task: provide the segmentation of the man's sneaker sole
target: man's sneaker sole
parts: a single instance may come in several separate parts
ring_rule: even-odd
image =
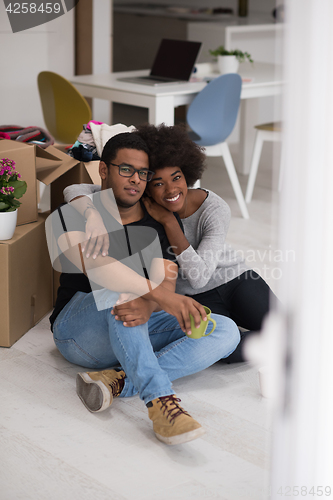
[[[175,445],[185,443],[193,440],[202,436],[206,432],[204,428],[200,427],[191,431],[181,434],[175,436],[165,437],[155,432],[156,437],[161,441],[166,444],[169,445]]]
[[[88,410],[92,412],[100,412],[104,410],[110,406],[113,399],[112,395],[104,383],[98,380],[96,381],[90,378],[90,376],[86,373],[78,373],[76,379],[76,390],[79,397]]]

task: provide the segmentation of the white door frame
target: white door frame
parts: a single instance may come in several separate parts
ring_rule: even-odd
[[[280,246],[285,256],[287,251],[294,250],[295,262],[284,262],[282,266],[282,278],[280,284],[280,295],[283,299],[287,325],[284,332],[280,332],[282,345],[286,346],[280,360],[281,371],[275,375],[281,385],[275,401],[276,407],[273,444],[271,498],[278,499],[284,498],[289,487],[299,498],[318,498],[322,487],[325,497],[325,487],[331,487],[333,497],[333,364],[332,360],[333,342],[333,175],[333,6],[332,0],[286,0],[287,24],[285,43],[285,65],[287,85],[284,107],[284,121],[285,167],[280,209]],[[314,486],[315,496],[309,491]]]

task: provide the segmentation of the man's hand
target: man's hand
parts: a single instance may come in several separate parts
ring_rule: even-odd
[[[94,208],[89,208],[86,212],[87,217],[86,228],[86,237],[87,241],[82,244],[82,249],[83,253],[86,252],[85,257],[89,258],[91,254],[94,260],[96,258],[100,252],[102,256],[108,255],[109,243],[109,236],[104,224],[103,220],[101,216],[98,211]]]
[[[126,293],[122,293],[119,298],[116,304],[113,308],[111,314],[115,315],[115,319],[123,322],[123,326],[131,327],[141,325],[148,321],[152,313],[156,309],[156,304],[153,302],[137,296],[133,294]]]
[[[155,202],[153,199],[147,196],[143,196],[142,200],[148,212],[152,217],[163,225],[164,224],[173,219],[174,219],[174,217],[173,213],[163,207]]]

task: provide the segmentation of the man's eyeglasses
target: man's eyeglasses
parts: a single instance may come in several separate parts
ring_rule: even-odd
[[[119,168],[119,175],[126,177],[131,177],[137,172],[140,180],[148,182],[151,181],[152,178],[155,173],[155,172],[149,170],[143,169],[135,169],[132,165],[122,164],[118,165],[111,162],[110,163],[111,165],[116,166]]]

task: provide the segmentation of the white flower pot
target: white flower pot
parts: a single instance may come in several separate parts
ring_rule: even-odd
[[[9,212],[0,212],[0,240],[8,240],[12,238],[14,234],[16,226],[17,218],[17,208],[15,211]]]
[[[218,56],[217,59],[217,63],[219,71],[222,74],[233,73],[237,73],[238,72],[239,62],[236,57],[237,56],[231,55],[227,55],[225,56]]]

